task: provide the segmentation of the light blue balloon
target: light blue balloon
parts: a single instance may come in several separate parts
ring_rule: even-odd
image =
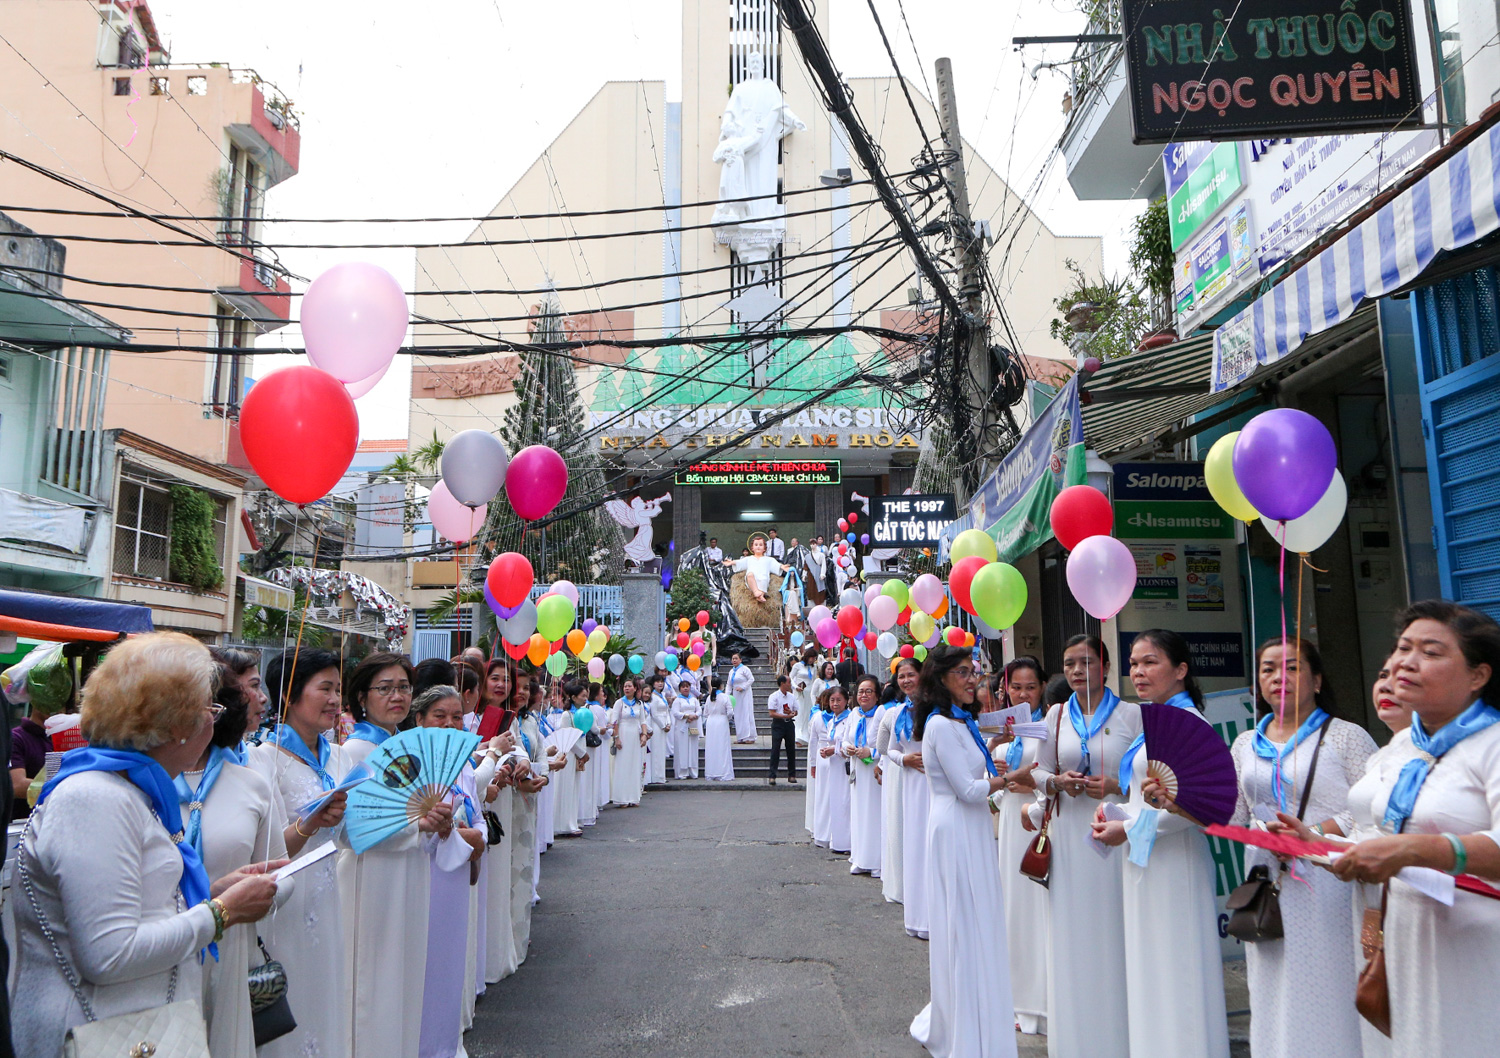
[[[663,667],[668,671],[675,671],[678,667],[679,661],[675,654],[668,654],[665,659]]]
[[[644,659],[639,655],[632,655],[628,661],[629,670],[634,674],[638,674],[643,671],[644,663]]]
[[[802,632],[798,631],[794,631],[790,637],[790,642],[793,647],[799,648],[805,643],[805,638]]]

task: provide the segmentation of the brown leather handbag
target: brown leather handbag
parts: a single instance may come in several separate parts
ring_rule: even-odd
[[[1060,795],[1055,795],[1047,801],[1042,822],[1037,835],[1029,844],[1019,864],[1019,872],[1024,876],[1048,888],[1052,853],[1052,844],[1050,838],[1050,824],[1054,810],[1058,803]],[[1060,735],[1061,711],[1059,708],[1053,746],[1057,745],[1057,739]]]
[[[1360,1015],[1388,1038],[1391,1033],[1391,1014],[1389,988],[1385,962],[1383,930],[1389,887],[1388,881],[1382,888],[1382,900],[1378,912],[1372,908],[1365,908],[1361,932],[1361,944],[1367,962],[1357,980],[1355,1003]]]

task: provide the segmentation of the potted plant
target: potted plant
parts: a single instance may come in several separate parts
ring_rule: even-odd
[[[1178,341],[1172,304],[1176,260],[1172,245],[1166,199],[1162,197],[1154,200],[1134,222],[1129,264],[1132,271],[1143,283],[1150,296],[1151,330],[1142,337],[1137,347],[1141,352]]]

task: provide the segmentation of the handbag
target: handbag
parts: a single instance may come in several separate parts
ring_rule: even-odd
[[[1387,1037],[1391,1036],[1391,1011],[1389,989],[1385,960],[1383,929],[1389,890],[1388,881],[1382,888],[1382,900],[1378,911],[1372,908],[1365,908],[1361,931],[1361,945],[1367,961],[1357,980],[1355,998],[1356,1009],[1365,1020]]]
[[[1050,825],[1054,809],[1058,805],[1060,795],[1055,795],[1047,801],[1042,822],[1036,837],[1030,842],[1019,864],[1019,872],[1024,876],[1040,884],[1045,888],[1050,888],[1050,869],[1052,850],[1050,838]],[[1061,713],[1059,709],[1053,745],[1057,745],[1060,737]]]
[[[75,971],[58,944],[34,893],[27,862],[30,856],[24,845],[32,821],[29,817],[18,842],[16,867],[32,911],[61,971],[87,1021],[69,1029],[64,1037],[62,1051],[64,1058],[210,1058],[204,1021],[197,999],[175,1000],[179,969],[175,964],[171,970],[165,1005],[98,1020]],[[177,895],[180,909],[180,889]]]
[[[257,1047],[292,1032],[298,1026],[291,1011],[287,995],[288,984],[284,966],[271,958],[261,938],[257,936],[257,944],[264,958],[264,963],[249,972],[247,982],[250,995],[254,1041]]]
[[[486,808],[483,813],[487,830],[486,839],[487,845],[492,846],[500,844],[505,836],[503,826],[495,812]]]
[[[602,743],[602,739],[600,735],[591,729],[584,736],[586,748],[598,748]]]
[[[1280,939],[1285,935],[1279,906],[1280,876],[1289,869],[1287,864],[1281,864],[1276,880],[1272,879],[1267,865],[1258,865],[1251,869],[1244,882],[1233,890],[1225,902],[1230,916],[1225,928],[1229,934],[1246,943]],[[1329,717],[1320,728],[1306,780],[1303,785],[1297,815],[1299,821],[1305,815],[1322,746],[1333,717]]]

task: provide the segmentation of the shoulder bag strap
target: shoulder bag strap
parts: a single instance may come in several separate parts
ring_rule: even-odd
[[[1320,728],[1318,738],[1310,764],[1307,778],[1304,784],[1297,813],[1297,819],[1302,820],[1307,807],[1316,771],[1318,760],[1327,731],[1333,720],[1331,715]]]

